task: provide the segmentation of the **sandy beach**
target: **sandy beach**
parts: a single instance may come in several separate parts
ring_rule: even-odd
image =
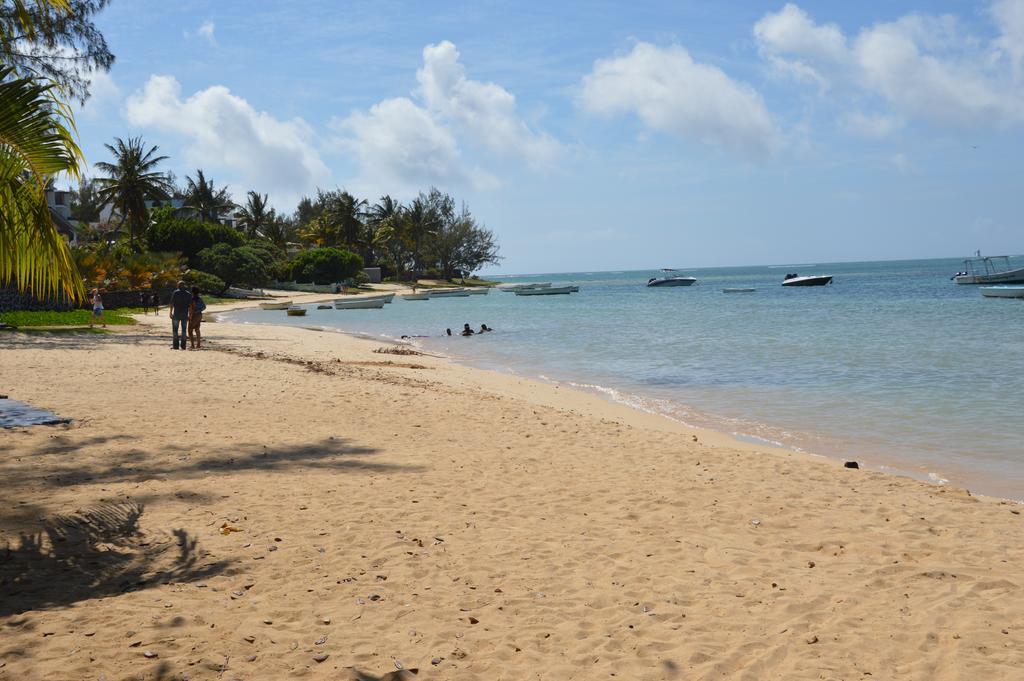
[[[199,352],[172,352],[165,315],[108,335],[0,335],[0,392],[72,419],[71,425],[0,431],[0,679],[642,679],[1021,679],[1024,662],[1024,520],[1021,506],[787,451],[767,449],[642,413],[563,387],[460,366],[442,357],[382,353],[378,342],[307,329],[219,323],[206,324],[207,348]]]

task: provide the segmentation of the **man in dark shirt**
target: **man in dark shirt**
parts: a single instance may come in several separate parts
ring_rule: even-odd
[[[172,323],[173,341],[173,348],[186,350],[186,329],[189,316],[189,309],[192,299],[192,293],[187,289],[184,281],[178,281],[176,290],[172,294],[169,306]]]

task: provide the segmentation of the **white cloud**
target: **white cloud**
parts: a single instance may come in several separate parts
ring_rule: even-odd
[[[361,182],[377,187],[397,186],[403,190],[411,190],[431,184],[443,184],[451,182],[488,185],[493,179],[481,171],[469,172],[454,135],[449,129],[435,120],[429,112],[405,97],[385,100],[374,105],[365,113],[356,111],[344,119],[335,120],[332,125],[340,134],[337,144],[342,149],[354,154],[362,171]]]
[[[841,128],[847,132],[856,136],[871,140],[881,140],[889,137],[903,126],[904,122],[897,117],[874,114],[866,114],[857,110],[843,115],[839,122]]]
[[[216,45],[216,40],[214,32],[215,30],[215,25],[213,21],[207,20],[202,23],[197,32],[198,35],[204,39],[211,45]]]
[[[182,100],[180,83],[172,76],[150,76],[143,89],[129,96],[124,106],[124,116],[129,123],[179,135],[187,140],[186,154],[190,163],[210,170],[229,174],[235,191],[253,189],[274,193],[276,203],[296,198],[329,178],[330,172],[313,146],[311,129],[302,119],[280,120],[264,112],[257,111],[245,100],[232,94],[224,86],[212,86]]]
[[[963,35],[954,16],[908,15],[897,20],[864,28],[850,41],[835,24],[818,25],[802,9],[790,3],[777,13],[769,13],[754,25],[754,36],[763,55],[772,66],[786,73],[812,73],[822,82],[842,84],[853,98],[876,97],[888,104],[897,118],[918,119],[938,124],[966,128],[1024,124],[1024,96],[1019,88],[1012,87],[1024,56],[1024,0],[1000,0],[993,5],[991,13],[1001,33],[988,47],[982,41]],[[1015,72],[993,67],[992,53],[1007,57]],[[865,130],[856,124],[847,127],[853,131]]]
[[[353,154],[358,163],[361,176],[351,184],[373,188],[422,189],[425,185],[457,183],[482,188],[492,188],[501,184],[497,177],[467,157],[464,149],[481,151],[485,160],[518,159],[533,168],[549,168],[561,153],[561,145],[549,135],[534,130],[517,114],[515,96],[497,84],[468,79],[454,43],[445,41],[425,46],[423,52],[423,64],[416,74],[418,86],[412,96],[386,99],[363,111],[355,111],[346,117],[333,119],[330,126],[338,133],[332,145]]]
[[[440,43],[428,45],[423,49],[423,67],[417,71],[418,93],[431,112],[448,121],[478,144],[501,154],[519,156],[535,167],[549,167],[560,151],[560,145],[548,135],[532,131],[516,113],[515,96],[497,84],[467,79],[464,66],[459,62],[459,53],[455,45],[447,40]]]
[[[686,49],[677,45],[664,48],[640,42],[626,55],[597,60],[591,73],[583,78],[579,102],[586,111],[603,115],[634,114],[651,130],[669,133],[727,149],[751,157],[762,157],[772,152],[779,144],[780,136],[759,94],[749,85],[734,80],[717,67],[694,61]]]

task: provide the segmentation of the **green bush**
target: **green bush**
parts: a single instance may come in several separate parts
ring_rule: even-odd
[[[245,239],[237,230],[223,225],[177,218],[170,207],[163,207],[152,210],[152,223],[147,234],[147,241],[149,250],[161,252],[181,252],[193,265],[198,252],[220,243],[228,244],[234,248],[244,245]]]
[[[357,285],[362,285],[370,283],[370,278],[365,272],[361,270],[351,279]]]
[[[197,270],[191,270],[183,276],[189,286],[198,286],[202,292],[214,295],[222,293],[227,287],[225,281],[216,275]]]
[[[245,237],[236,229],[221,224],[211,223],[206,223],[206,226],[209,230],[213,244],[225,243],[234,247],[239,247],[245,245]]]
[[[264,285],[269,281],[275,264],[272,256],[264,249],[249,245],[233,248],[225,243],[219,243],[201,251],[197,255],[198,264],[202,270],[221,278],[227,286],[237,285],[245,287],[256,287]]]
[[[295,256],[291,264],[291,279],[301,283],[318,283],[325,284],[341,282],[353,278],[363,270],[363,259],[358,255],[345,250],[334,248],[319,248],[304,251]]]
[[[427,279],[435,279],[440,280],[446,278],[442,270],[438,268],[434,267],[427,267],[422,273],[422,278]]]

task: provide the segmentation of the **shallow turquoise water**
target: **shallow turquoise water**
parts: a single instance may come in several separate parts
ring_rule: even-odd
[[[305,318],[287,318],[283,312],[246,311],[229,314],[231,320],[326,327],[379,336],[424,335],[417,342],[472,364],[575,384],[641,408],[688,422],[826,455],[847,457],[937,480],[946,479],[985,493],[1020,499],[1024,491],[1024,301],[982,298],[976,286],[955,286],[948,278],[962,265],[953,259],[939,260],[698,269],[685,271],[700,281],[690,288],[646,288],[643,284],[657,271],[576,273],[501,278],[513,282],[545,281],[578,283],[582,291],[570,296],[524,297],[493,291],[489,295],[410,302],[398,299],[381,310],[310,310]],[[821,288],[784,288],[779,285],[786,272],[835,275],[834,285]],[[446,326],[457,332],[464,322],[495,327],[495,333],[469,338],[443,336]],[[757,287],[751,294],[723,294],[722,287]]]

